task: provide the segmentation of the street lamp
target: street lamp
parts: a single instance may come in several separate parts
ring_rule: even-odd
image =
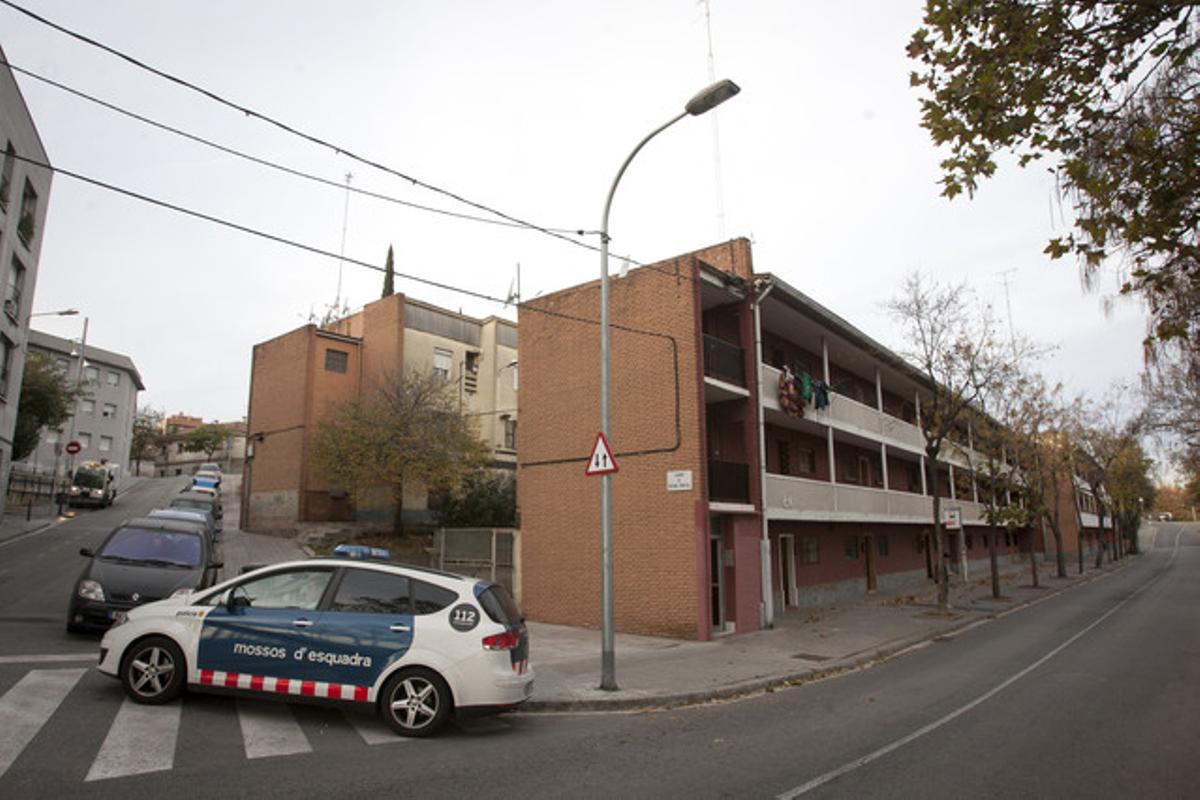
[[[686,116],[697,116],[703,114],[737,94],[741,89],[734,83],[727,79],[713,84],[692,97],[685,106],[685,110],[654,130],[642,139],[623,162],[614,179],[605,201],[600,232],[601,242],[600,381],[601,431],[607,441],[611,442],[609,312],[608,260],[609,256],[609,218],[612,201],[619,182],[632,160],[651,139]],[[615,676],[613,579],[612,526],[612,478],[609,472],[601,476],[602,626],[601,690],[617,690]]]
[[[79,399],[86,359],[86,346],[89,318],[85,316],[78,354],[79,360],[75,384],[76,395],[74,399],[67,443],[74,442],[76,430],[76,423],[79,407]],[[70,452],[67,470],[69,475],[73,472],[75,454]],[[55,478],[57,482],[58,462],[58,453],[56,447],[55,472]],[[62,492],[60,492],[58,514],[62,515]],[[78,310],[70,309],[74,314],[78,314]],[[75,353],[73,347],[72,357]]]
[[[32,319],[34,317],[55,315],[60,316],[72,316],[77,315],[81,312],[74,308],[69,308],[63,310],[32,313],[28,316]]]

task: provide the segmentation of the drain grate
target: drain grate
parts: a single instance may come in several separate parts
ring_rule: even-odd
[[[806,653],[798,653],[791,656],[794,659],[811,661],[816,662],[824,662],[829,660],[832,657]]]

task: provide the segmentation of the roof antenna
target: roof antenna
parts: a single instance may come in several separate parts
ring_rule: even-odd
[[[726,237],[722,173],[720,153],[718,114],[715,108],[710,115],[713,144],[713,156],[718,228],[718,241],[724,241]],[[704,8],[708,50],[707,59],[709,86],[716,82],[715,61],[713,52],[712,35],[711,13],[709,0],[699,0]]]

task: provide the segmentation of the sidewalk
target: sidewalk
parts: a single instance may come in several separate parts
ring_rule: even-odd
[[[4,513],[0,519],[0,543],[17,539],[55,524],[58,520],[56,504],[52,503],[34,504],[31,509],[26,505],[19,505],[7,506]]]
[[[522,711],[628,710],[655,707],[672,707],[726,698],[814,680],[871,664],[926,641],[949,635],[1119,570],[1131,562],[1125,560],[1063,579],[1052,577],[1053,563],[1039,564],[1039,589],[1031,588],[1028,567],[1002,567],[1002,599],[992,599],[990,573],[974,575],[969,586],[950,586],[950,613],[944,617],[937,613],[935,586],[923,587],[918,594],[865,596],[856,602],[815,609],[790,609],[776,619],[776,628],[707,642],[698,642],[618,634],[615,644],[617,692],[599,691],[600,631],[530,622],[531,660],[536,675],[533,697],[522,706]]]

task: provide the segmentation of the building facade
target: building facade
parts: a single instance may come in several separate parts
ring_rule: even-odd
[[[323,481],[310,464],[309,451],[317,424],[334,404],[358,397],[379,383],[411,369],[443,377],[457,395],[462,413],[471,417],[480,438],[490,446],[496,468],[515,469],[517,410],[517,329],[515,323],[497,318],[475,319],[397,294],[373,302],[327,329],[310,324],[256,345],[253,350],[242,507],[242,527],[252,530],[291,529],[298,522],[391,519],[391,507],[353,506],[349,497]],[[421,526],[432,522],[424,487],[412,486],[405,488],[404,509],[406,525]]]
[[[29,317],[32,307],[52,178],[50,171],[22,161],[22,157],[48,164],[48,157],[23,97],[11,71],[7,66],[0,66],[0,272],[4,277],[3,311],[0,315],[0,478],[7,487],[11,463],[12,445],[26,351]],[[0,491],[0,512],[3,512],[4,493]]]
[[[983,568],[988,556],[984,510],[986,483],[974,474],[970,427],[957,434],[937,466],[938,486],[927,486],[923,437],[916,423],[928,383],[905,361],[776,276],[754,273],[750,244],[741,239],[631,271],[611,284],[612,446],[620,471],[613,476],[614,599],[617,630],[700,639],[761,629],[789,609],[925,582],[934,573],[930,543],[935,491],[962,521],[962,532],[947,532],[948,569]],[[595,627],[600,621],[599,481],[583,474],[598,424],[598,325],[599,283],[595,282],[527,302],[521,306],[523,386],[518,496],[522,519],[523,607],[533,620]],[[1003,532],[996,538],[1001,559],[1012,560],[1030,543],[1026,532]]]
[[[121,477],[132,472],[130,457],[133,424],[137,411],[137,393],[145,389],[140,374],[131,359],[127,356],[88,345],[81,347],[80,343],[30,329],[27,350],[44,354],[55,360],[72,383],[78,380],[83,393],[75,404],[75,413],[59,429],[44,431],[34,452],[20,464],[24,470],[38,474],[66,474],[71,464],[86,461],[102,461],[119,466]],[[73,458],[62,450],[72,436],[82,447]]]
[[[242,471],[246,450],[246,419],[226,422],[214,421],[210,424],[223,428],[228,433],[211,457],[204,451],[190,451],[186,449],[186,440],[189,433],[205,424],[202,418],[186,415],[181,412],[164,418],[161,424],[161,438],[153,466],[153,474],[159,477],[190,475],[197,471],[202,463],[212,461],[219,464],[225,474],[236,474]]]

